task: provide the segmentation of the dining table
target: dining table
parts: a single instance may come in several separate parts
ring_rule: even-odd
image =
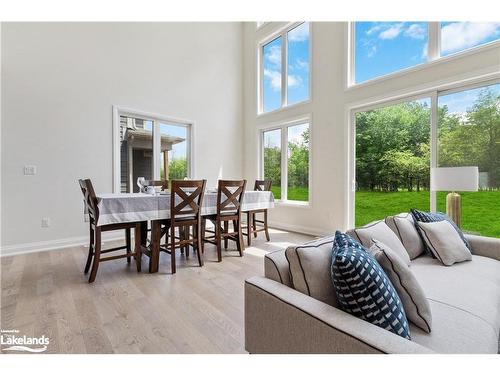
[[[169,190],[153,194],[141,193],[105,193],[97,194],[97,204],[99,211],[97,226],[118,223],[132,222],[141,223],[135,229],[135,246],[142,246],[143,252],[149,256],[149,273],[158,273],[159,263],[161,232],[161,221],[170,218],[170,208],[171,198]],[[242,212],[259,209],[268,209],[274,207],[274,197],[271,191],[259,191],[247,190],[244,195],[241,207]],[[202,216],[217,214],[217,190],[207,190],[204,195],[201,212]],[[151,236],[150,245],[146,247],[147,241],[148,222],[151,222]]]

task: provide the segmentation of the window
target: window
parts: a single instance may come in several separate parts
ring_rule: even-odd
[[[438,167],[479,166],[479,192],[461,192],[462,206],[462,229],[488,236],[500,237],[500,222],[499,218],[500,206],[500,83],[457,92],[445,93],[438,96]],[[437,209],[444,212],[446,208],[445,197],[448,192],[437,192]]]
[[[310,45],[309,40],[310,26],[308,21],[300,24],[291,26],[283,31],[277,36],[265,44],[261,45],[261,73],[260,112],[269,112],[278,109],[282,107],[302,102],[308,100],[310,96]]]
[[[456,22],[429,23],[424,22],[355,22],[351,29],[351,49],[353,53],[350,70],[353,77],[349,77],[350,84],[357,84],[437,59],[500,39],[500,23]]]
[[[500,23],[461,22],[443,22],[440,24],[441,42],[441,56],[444,56],[458,52],[494,41],[500,38]]]
[[[262,133],[263,173],[264,179],[271,180],[274,197],[283,201],[304,202],[309,202],[309,169],[310,161],[309,157],[310,149],[310,129],[309,122],[299,121],[291,124],[287,124],[275,129],[265,130]],[[285,146],[287,154],[283,155],[282,151]]]
[[[143,177],[147,179],[183,179],[190,176],[191,125],[187,123],[170,122],[166,119],[142,114],[116,110],[115,117],[115,126],[119,128],[114,134],[119,139],[114,141],[117,146],[114,177],[115,181],[115,191],[126,192],[138,192],[139,188],[136,183],[138,177]]]
[[[355,82],[359,83],[403,69],[423,63],[427,61],[428,28],[426,22],[355,22]]]
[[[355,194],[355,225],[360,226],[379,219],[415,208],[428,211],[430,207],[429,180],[430,168],[430,99],[422,99],[356,113],[356,184],[357,188]]]

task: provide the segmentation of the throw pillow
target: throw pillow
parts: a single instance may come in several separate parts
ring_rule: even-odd
[[[444,220],[449,222],[453,227],[456,231],[464,243],[467,248],[471,251],[472,250],[470,245],[463,233],[453,221],[452,219],[445,214],[440,212],[435,213],[429,212],[420,211],[415,209],[411,209],[411,213],[415,223],[417,230],[422,237],[426,245],[426,249],[432,254],[431,249],[427,245],[424,239],[420,230],[419,224],[422,222],[435,222]]]
[[[410,258],[406,250],[400,240],[384,221],[379,221],[374,223],[363,226],[363,227],[354,229],[354,233],[360,241],[362,245],[369,249],[372,243],[372,237],[386,244],[398,254],[406,264],[410,265]]]
[[[417,326],[426,332],[431,333],[432,317],[430,306],[423,290],[414,275],[409,266],[402,262],[399,256],[386,245],[379,241],[373,240],[374,243],[369,251],[374,257],[383,269],[396,289],[404,307],[407,318]]]
[[[400,214],[386,217],[385,222],[393,231],[401,241],[407,252],[411,260],[415,259],[426,251],[425,245],[415,225],[412,215],[409,213],[402,213]]]
[[[419,224],[424,240],[436,258],[438,258],[443,264],[448,266],[458,262],[472,260],[471,252],[466,246],[455,229],[450,222],[444,220],[442,221],[425,223],[421,221]]]
[[[340,307],[345,311],[355,316],[410,340],[410,333],[409,326],[403,305],[396,290],[383,270],[372,255],[368,253],[364,247],[346,234],[337,231],[332,249],[331,276]]]

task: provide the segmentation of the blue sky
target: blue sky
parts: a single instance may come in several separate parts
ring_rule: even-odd
[[[358,83],[412,66],[426,62],[427,58],[428,28],[426,22],[356,22],[355,27],[355,81]],[[462,22],[442,22],[441,27],[441,55],[444,56],[477,46],[500,38],[500,23]]]
[[[438,104],[440,107],[447,106],[450,113],[457,113],[459,114],[464,113],[474,105],[474,102],[478,99],[480,92],[486,87],[481,87],[473,89],[464,91],[462,91],[446,95],[439,96],[438,100]],[[500,95],[500,84],[493,85],[487,86],[495,95]]]
[[[287,88],[288,104],[292,104],[309,99],[309,23],[305,22],[289,31],[287,36],[288,42],[288,50],[287,65],[288,69]],[[264,112],[270,111],[281,107],[281,97],[282,89],[281,85],[282,69],[282,61],[281,56],[283,44],[282,38],[278,37],[267,44],[263,47],[263,108]]]

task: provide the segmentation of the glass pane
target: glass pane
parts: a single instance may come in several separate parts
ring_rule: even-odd
[[[441,56],[445,56],[457,52],[496,40],[500,39],[500,23],[487,22],[483,23],[479,22],[441,22]]]
[[[412,208],[428,211],[430,207],[429,178],[430,172],[430,99],[407,102],[356,114],[356,180],[357,188],[355,194],[355,225],[360,226],[387,216],[409,211]]]
[[[426,22],[355,22],[355,82],[358,83],[397,71],[406,68],[420,64],[427,61],[428,27]]]
[[[161,154],[160,175],[161,179],[168,179],[169,181],[177,179],[183,179],[188,177],[188,128],[184,126],[172,124],[160,123],[161,145]]]
[[[462,206],[461,225],[464,230],[487,236],[500,237],[500,221],[499,216],[500,208],[500,84],[497,84],[445,95],[438,96],[439,113],[438,120],[438,167],[479,166],[479,192],[461,192]],[[438,192],[437,197],[438,210],[445,212],[446,208],[445,199],[447,192]]]
[[[121,183],[120,192],[138,192],[139,188],[136,183],[138,177],[143,177],[146,179],[152,179],[153,175],[153,154],[152,121],[129,117],[124,116],[120,116],[120,167]]]
[[[264,179],[272,181],[272,191],[275,199],[281,199],[281,129],[277,129],[275,130],[267,131],[263,133],[264,161]]]
[[[309,124],[307,123],[288,127],[288,187],[287,200],[302,201],[309,201]]]
[[[281,107],[281,92],[282,88],[281,75],[282,74],[281,70],[282,38],[280,37],[263,46],[263,111],[267,112]]]
[[[293,104],[299,102],[304,101],[309,99],[309,64],[310,60],[309,55],[309,23],[305,22],[298,26],[288,32],[288,59],[287,64],[288,68],[287,87],[287,104]]]

